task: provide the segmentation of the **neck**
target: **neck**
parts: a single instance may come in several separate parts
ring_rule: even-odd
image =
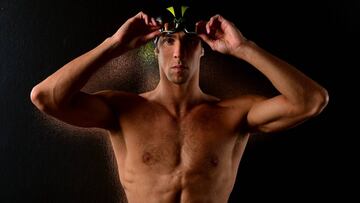
[[[205,94],[201,90],[198,83],[198,80],[194,79],[187,82],[183,84],[175,84],[167,80],[160,80],[159,84],[154,90],[156,97],[161,103],[163,105],[170,111],[170,113],[177,117],[182,117],[190,110],[204,99]]]

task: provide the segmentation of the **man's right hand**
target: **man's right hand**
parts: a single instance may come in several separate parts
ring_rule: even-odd
[[[159,30],[161,26],[155,21],[155,19],[150,17],[146,14],[140,11],[138,14],[128,19],[117,31],[111,38],[115,44],[115,55],[119,55],[125,52],[138,47],[144,44],[156,36],[161,35]]]

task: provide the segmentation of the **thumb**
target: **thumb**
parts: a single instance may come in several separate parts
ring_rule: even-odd
[[[162,33],[158,30],[156,30],[148,34],[143,38],[147,41],[154,38],[155,37],[161,34]]]
[[[213,47],[212,44],[213,46],[213,41],[208,35],[204,34],[198,34],[199,37],[212,48]]]

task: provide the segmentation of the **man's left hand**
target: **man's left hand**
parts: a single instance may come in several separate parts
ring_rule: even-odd
[[[239,50],[246,44],[247,40],[231,21],[229,21],[220,15],[216,15],[211,17],[209,21],[201,21],[196,24],[197,32],[198,32],[198,36],[210,46],[212,50],[217,51],[224,54],[232,54]]]

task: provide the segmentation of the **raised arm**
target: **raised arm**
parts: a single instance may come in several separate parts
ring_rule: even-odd
[[[251,104],[248,111],[247,120],[249,126],[252,131],[270,132],[282,130],[292,127],[302,122],[311,117],[318,115],[328,103],[328,94],[326,90],[314,81],[286,62],[274,56],[258,46],[254,42],[247,40],[233,24],[221,16],[217,14],[207,22],[200,22],[197,29],[202,30],[199,36],[214,50],[222,53],[231,55],[244,60],[249,63],[266,76],[280,93],[280,95],[270,98],[266,98],[254,95],[247,98]],[[234,106],[238,105],[235,98]],[[240,109],[240,103],[243,104],[243,99],[242,103],[238,101]]]
[[[129,50],[137,47],[143,44],[159,34],[158,27],[154,19],[141,12],[135,16],[127,20],[118,30],[114,35],[108,38],[95,48],[71,61],[41,82],[32,89],[30,96],[33,103],[40,110],[65,122],[82,127],[96,127],[111,130],[118,127],[115,113],[112,110],[108,101],[114,94],[110,91],[103,91],[91,94],[80,91],[94,73],[105,63],[113,58],[118,56]]]

